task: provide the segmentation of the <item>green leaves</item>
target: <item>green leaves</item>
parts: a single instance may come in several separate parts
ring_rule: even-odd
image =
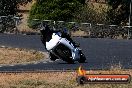
[[[74,19],[74,15],[73,15],[80,7],[81,9],[82,3],[77,0],[38,0],[32,7],[31,12],[30,10],[30,15],[29,20],[36,19],[40,19],[45,20],[43,19],[56,20],[60,20],[69,21],[73,19]]]
[[[0,0],[0,15],[14,15],[16,10],[16,1],[8,0]],[[11,3],[12,3],[12,4],[11,5]]]
[[[3,16],[11,15],[16,15],[16,14],[18,10],[18,6],[19,4],[22,5],[27,4],[25,3],[29,2],[33,0],[0,0],[0,16],[1,16],[5,15]]]
[[[128,21],[129,16],[130,12],[128,11],[130,11],[129,7],[130,3],[130,0],[108,0],[108,3],[110,7],[108,10],[107,14],[107,18],[110,24],[121,25],[126,25],[126,24]]]

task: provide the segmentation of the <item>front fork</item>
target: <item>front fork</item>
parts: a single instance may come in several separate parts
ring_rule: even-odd
[[[78,48],[74,48],[76,49],[72,50],[72,56],[74,61],[78,61],[80,58],[80,49]]]

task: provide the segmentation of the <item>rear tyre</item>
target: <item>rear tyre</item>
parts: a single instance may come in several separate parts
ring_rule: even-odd
[[[71,51],[69,48],[62,44],[60,44],[56,50],[56,52],[60,57],[63,61],[65,61],[69,64],[73,64],[74,62],[71,56],[72,56]]]
[[[70,58],[69,54],[70,56],[70,52],[66,50],[62,51],[61,50],[59,51],[58,49],[58,51],[62,56],[62,60],[67,62],[69,64],[74,64],[74,60],[73,62],[72,58]]]
[[[80,51],[80,60],[77,62],[81,63],[85,63],[86,59],[85,55]]]
[[[50,53],[50,60],[55,61],[57,58],[54,54]]]

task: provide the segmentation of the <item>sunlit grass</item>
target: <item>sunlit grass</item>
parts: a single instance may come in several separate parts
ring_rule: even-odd
[[[33,50],[22,49],[14,48],[0,48],[0,65],[8,65],[15,64],[28,63],[41,60],[47,58],[47,57],[46,53],[40,52]]]
[[[90,84],[78,85],[76,81],[76,72],[46,72],[48,73],[45,72],[41,73],[1,73],[0,76],[0,88],[131,88],[132,84],[132,82],[131,82],[127,84]],[[116,71],[114,70],[101,71],[101,70],[96,71],[94,70],[87,71],[88,73],[89,74],[128,74],[132,75],[132,70],[125,70],[121,69],[123,70],[118,70],[118,72],[116,73]]]

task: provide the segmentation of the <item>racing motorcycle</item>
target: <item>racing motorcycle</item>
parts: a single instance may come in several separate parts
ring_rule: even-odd
[[[50,58],[53,62],[54,61],[57,59],[62,59],[62,60],[67,62],[68,63],[75,63],[73,62],[78,61],[80,63],[84,63],[86,59],[85,55],[83,54],[81,48],[80,50],[79,45],[76,45],[78,44],[74,42],[67,33],[60,31],[55,31],[50,29],[48,25],[44,25],[44,23],[41,29],[40,28],[41,36],[41,40],[45,47],[45,48],[49,53]]]

